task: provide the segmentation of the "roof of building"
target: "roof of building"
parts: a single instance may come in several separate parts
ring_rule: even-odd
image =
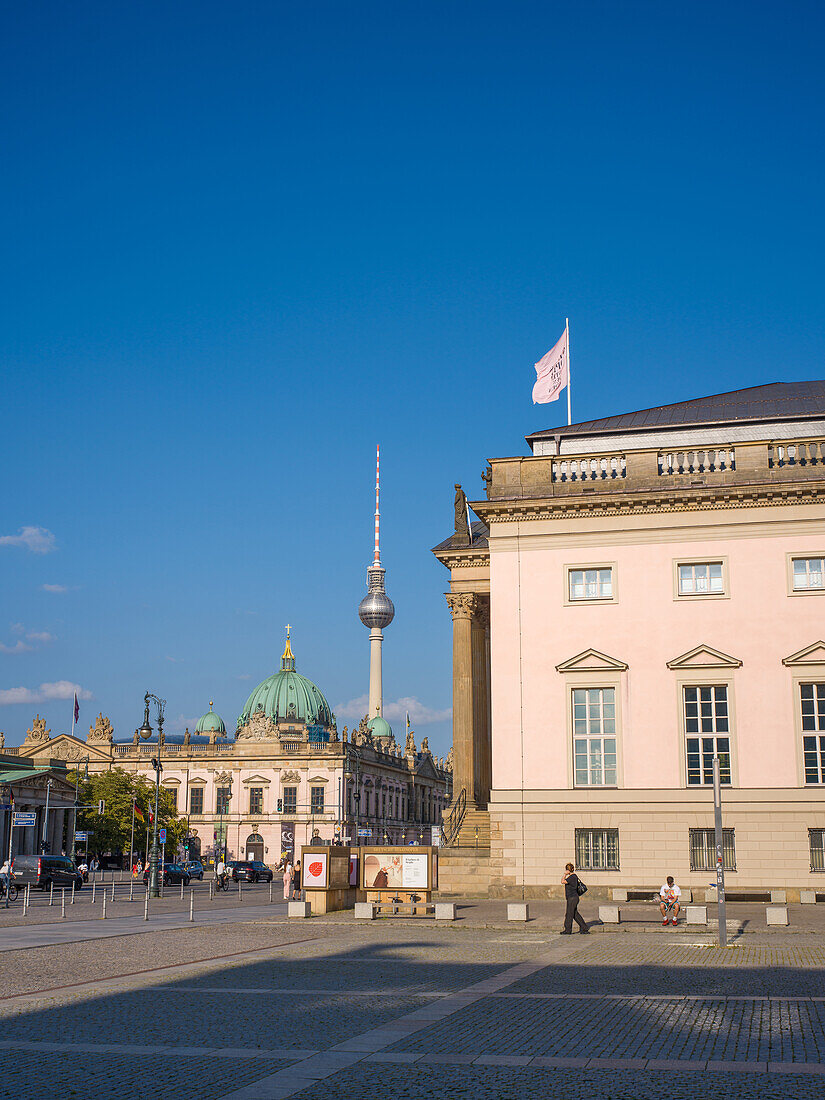
[[[825,380],[801,382],[777,382],[635,411],[540,431],[527,436],[528,443],[551,438],[636,431],[654,428],[671,428],[791,419],[805,419],[825,416]]]
[[[477,520],[472,522],[471,527],[471,547],[453,545],[454,534],[434,548],[432,552],[437,553],[443,550],[460,549],[465,551],[469,549],[488,549],[489,528],[484,522]]]
[[[248,697],[238,721],[239,726],[245,725],[256,711],[262,711],[268,717],[276,721],[295,721],[332,728],[334,721],[331,709],[324,695],[313,682],[297,673],[288,632],[285,650],[281,660],[281,670],[260,683]]]
[[[381,715],[376,715],[367,724],[368,728],[374,737],[379,738],[392,738],[392,730],[390,724]]]
[[[221,735],[225,735],[226,731],[222,717],[212,710],[213,703],[210,699],[210,710],[200,717],[196,726],[196,733],[202,733],[217,732]]]

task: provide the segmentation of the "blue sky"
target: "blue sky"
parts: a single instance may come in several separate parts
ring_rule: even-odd
[[[196,720],[211,700],[230,726],[255,684],[279,667],[285,622],[291,622],[298,669],[318,683],[334,707],[366,695],[368,635],[356,616],[371,555],[374,444],[382,444],[383,557],[396,614],[385,640],[385,695],[394,724],[410,698],[417,731],[440,753],[450,745],[451,623],[443,597],[447,574],[428,551],[451,531],[454,481],[477,498],[488,456],[525,453],[524,435],[563,420],[564,406],[532,407],[533,363],[555,342],[570,314],[574,420],[772,381],[823,377],[823,7],[813,3],[656,4],[244,2],[7,5],[0,38],[0,171],[3,490],[0,537],[0,728],[15,745],[38,710],[56,733],[69,729],[71,684],[81,685],[81,730],[102,710],[125,737],[140,723],[145,689],[168,699],[168,729]]]

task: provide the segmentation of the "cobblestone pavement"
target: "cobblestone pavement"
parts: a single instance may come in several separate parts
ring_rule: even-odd
[[[0,1097],[147,1097],[169,1093],[207,1100],[270,1100],[291,1095],[306,1100],[341,1097],[536,1097],[730,1100],[825,1097],[825,950],[811,937],[754,936],[725,951],[696,942],[643,935],[562,938],[518,927],[504,931],[450,926],[273,920],[165,931],[2,954],[5,995],[0,994]]]

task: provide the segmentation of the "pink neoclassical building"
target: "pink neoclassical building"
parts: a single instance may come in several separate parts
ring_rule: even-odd
[[[454,812],[446,830],[455,847],[442,869],[460,892],[487,884],[492,893],[543,896],[557,888],[564,862],[575,860],[592,888],[656,887],[670,873],[685,887],[703,888],[714,878],[712,757],[722,761],[726,865],[729,890],[825,891],[825,413],[825,382],[769,385],[539,432],[528,437],[531,454],[492,460],[485,474],[486,498],[470,505],[480,519],[469,529],[457,494],[455,534],[434,551],[449,570],[454,639]],[[477,835],[488,845],[480,858],[466,851]]]

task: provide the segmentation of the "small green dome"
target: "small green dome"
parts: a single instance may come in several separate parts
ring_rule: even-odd
[[[210,710],[203,715],[198,721],[196,728],[196,733],[209,733],[216,732],[222,736],[226,736],[226,731],[224,723],[221,716],[211,710],[213,704],[210,700]]]
[[[334,721],[331,709],[324,695],[314,683],[296,672],[294,667],[295,663],[288,636],[280,671],[260,683],[248,697],[238,722],[239,727],[245,725],[255,712],[262,710],[265,715],[275,721],[294,721],[331,729]]]
[[[371,732],[374,738],[390,738],[393,736],[391,727],[387,721],[381,716],[378,715],[368,722],[368,728]]]

